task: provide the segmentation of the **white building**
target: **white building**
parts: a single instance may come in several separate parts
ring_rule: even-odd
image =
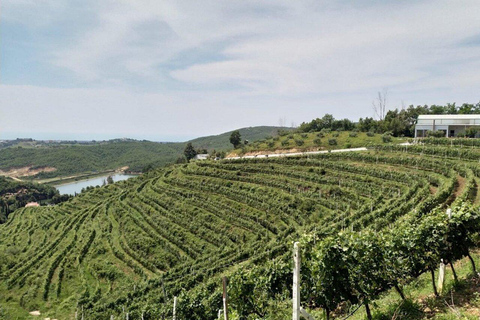
[[[209,156],[208,154],[198,154],[192,159],[197,160],[207,160]]]
[[[427,131],[443,131],[446,137],[454,137],[464,133],[469,128],[473,126],[478,126],[480,130],[480,115],[472,114],[465,114],[463,115],[419,115],[415,127],[415,138],[420,138],[425,137]]]

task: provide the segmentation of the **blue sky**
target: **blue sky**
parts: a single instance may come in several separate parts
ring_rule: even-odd
[[[330,113],[336,117],[356,120],[360,117],[373,116],[372,103],[378,91],[388,88],[388,108],[414,104],[475,103],[479,101],[480,67],[480,1],[451,1],[238,1],[84,0],[2,0],[0,10],[0,138],[31,137],[42,139],[104,139],[124,137],[162,141],[180,141],[199,136],[219,133],[246,126],[276,125],[285,118],[287,125],[296,124]]]

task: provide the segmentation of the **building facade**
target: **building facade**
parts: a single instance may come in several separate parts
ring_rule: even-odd
[[[427,131],[443,131],[446,137],[453,137],[464,134],[468,128],[473,127],[478,127],[480,130],[480,115],[464,114],[466,115],[419,115],[415,127],[415,138],[419,138],[426,137]]]

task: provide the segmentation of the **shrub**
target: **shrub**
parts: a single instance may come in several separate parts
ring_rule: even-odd
[[[269,148],[270,148],[274,147],[275,143],[273,141],[269,141],[271,142],[267,142],[269,143],[267,144]]]
[[[318,132],[316,136],[319,138],[322,138],[326,135],[322,132],[319,132],[319,134]]]
[[[284,139],[281,143],[282,146],[288,146],[289,144],[289,142],[287,138],[285,141]]]
[[[321,141],[322,142],[320,138],[317,138],[313,140],[314,144],[317,145],[321,145]]]
[[[388,134],[383,134],[382,136],[382,140],[384,143],[388,143],[392,142],[392,136]]]
[[[357,132],[350,132],[349,135],[349,137],[357,137],[358,133],[357,135]]]
[[[302,136],[301,137],[305,139],[306,138],[308,137],[308,134],[304,133],[300,135]]]
[[[334,137],[339,137],[339,132],[335,131],[337,132],[333,132],[332,135]]]
[[[300,139],[296,139],[295,142],[297,146],[302,146],[304,143],[304,141]]]
[[[372,137],[376,134],[374,132],[370,131],[369,131],[366,133],[368,137]]]
[[[329,145],[333,145],[331,146],[336,145],[337,145],[337,140],[333,138],[328,140]]]
[[[427,131],[426,134],[427,137],[431,137],[438,138],[445,137],[445,133],[442,131]]]
[[[347,143],[343,146],[346,148],[351,148],[352,144],[351,146],[351,143]]]

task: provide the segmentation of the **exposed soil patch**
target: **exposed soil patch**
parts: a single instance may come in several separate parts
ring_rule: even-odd
[[[19,177],[28,176],[34,176],[42,172],[52,172],[57,170],[56,168],[52,167],[38,167],[34,168],[30,166],[26,167],[16,168],[11,168],[10,170],[6,171],[0,170],[0,176],[6,176],[18,180]]]
[[[454,192],[454,194],[455,198],[456,198],[462,194],[465,187],[466,181],[467,180],[459,175],[457,177],[457,184],[458,184],[456,189]]]

